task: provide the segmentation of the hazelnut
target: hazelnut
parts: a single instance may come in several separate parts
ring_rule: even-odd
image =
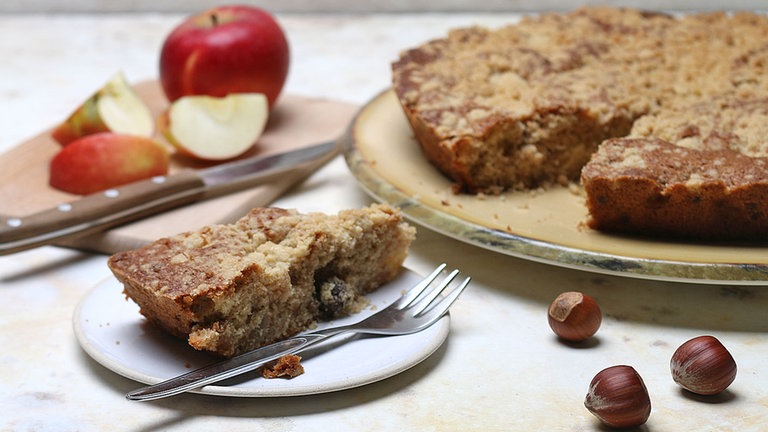
[[[587,409],[606,425],[619,428],[634,427],[644,424],[650,416],[651,404],[648,392],[642,379],[632,366],[619,365],[606,368],[598,373],[591,382],[584,403]]]
[[[700,395],[711,395],[719,393],[726,389],[735,379],[737,371],[737,366],[733,357],[717,338],[710,336],[700,336],[683,343],[674,353],[670,362],[670,368],[674,381],[685,389]]]
[[[548,311],[548,322],[554,333],[563,339],[570,341],[577,342],[585,340],[595,334],[601,325],[602,317],[601,311],[596,301],[591,297],[580,292],[564,292],[557,296],[554,301],[550,304]]]

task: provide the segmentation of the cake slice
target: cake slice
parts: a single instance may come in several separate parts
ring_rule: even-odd
[[[606,140],[583,169],[581,179],[586,192],[590,227],[598,230],[646,235],[714,240],[723,239],[740,239],[763,240],[768,238],[768,142],[765,138],[768,133],[768,98],[746,99],[715,98],[693,104],[664,108],[637,121],[628,137]]]
[[[720,239],[768,239],[768,158],[753,158],[728,150],[704,150],[681,147],[659,139],[637,138],[621,138],[605,141],[584,170],[583,179],[589,212],[588,226],[596,230],[644,235],[715,240]]]
[[[335,215],[316,213],[301,214],[295,211],[277,208],[256,208],[234,224],[216,225],[158,240],[140,249],[117,253],[109,258],[108,265],[116,277],[124,286],[124,293],[139,305],[141,313],[151,322],[173,335],[187,339],[192,347],[227,358],[285,338],[312,327],[319,320],[357,312],[366,305],[365,294],[393,279],[399,272],[416,230],[405,223],[399,210],[385,205],[373,205],[367,208],[344,210]]]

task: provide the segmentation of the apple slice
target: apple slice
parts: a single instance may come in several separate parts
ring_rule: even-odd
[[[49,182],[52,187],[70,193],[84,195],[105,190],[135,181],[167,174],[169,166],[169,154],[164,145],[149,137],[104,132],[89,135],[74,141],[60,150],[51,161]]]
[[[117,73],[105,84],[76,109],[66,120],[53,130],[52,137],[62,145],[66,145],[75,140],[84,136],[101,132],[113,132],[150,137],[154,131],[154,118],[148,107],[139,97],[128,83],[123,73]]]
[[[200,95],[185,96],[174,101],[158,121],[159,128],[168,141],[185,154],[199,159],[216,161],[230,159],[241,155],[253,146],[265,128],[269,114],[268,98],[262,93],[234,93],[223,97]]]

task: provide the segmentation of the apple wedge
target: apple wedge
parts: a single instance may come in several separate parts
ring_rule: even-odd
[[[234,93],[223,97],[215,97],[202,95],[184,96],[173,102],[168,109],[158,120],[158,127],[168,141],[181,152],[195,158],[214,161],[230,159],[241,155],[253,146],[265,128],[269,114],[268,98],[262,93]]]
[[[139,97],[128,83],[123,73],[117,73],[73,112],[66,120],[53,130],[52,137],[62,145],[66,145],[75,140],[84,136],[101,132],[109,132],[120,133],[150,137],[154,131],[154,118],[148,107]]]
[[[149,137],[104,132],[89,135],[74,141],[60,150],[51,161],[49,182],[52,187],[70,193],[84,195],[115,187],[135,181],[167,174],[169,167],[169,153],[163,144]]]

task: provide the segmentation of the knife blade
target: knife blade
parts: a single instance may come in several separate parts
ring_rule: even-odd
[[[322,165],[338,154],[339,147],[336,140],[266,156],[249,158],[222,164],[199,170],[183,170],[169,176],[159,176],[89,195],[77,200],[60,204],[52,208],[21,217],[0,217],[0,256],[52,243],[59,240],[79,237],[200,200],[229,193],[275,180],[289,172],[313,164]]]

